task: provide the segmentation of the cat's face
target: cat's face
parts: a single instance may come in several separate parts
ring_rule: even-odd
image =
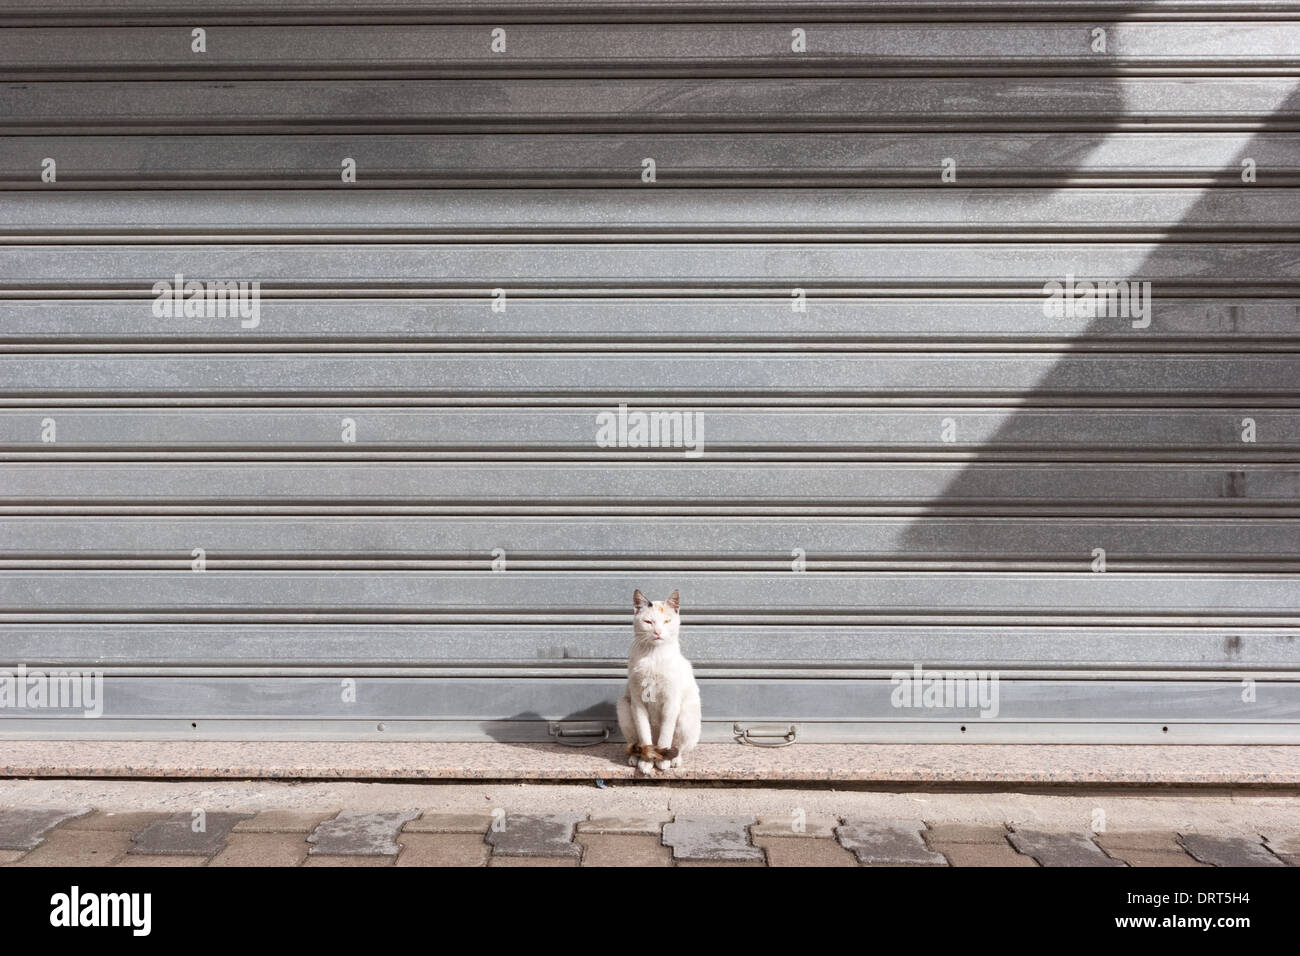
[[[634,634],[637,642],[655,646],[677,644],[680,619],[679,612],[679,593],[675,589],[666,601],[650,602],[639,589],[634,592]]]

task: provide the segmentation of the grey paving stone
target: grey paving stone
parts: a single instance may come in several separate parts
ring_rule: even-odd
[[[87,807],[79,808],[14,807],[0,810],[0,849],[13,850],[29,850],[38,846],[49,830],[68,820],[89,814],[92,809]]]
[[[1259,840],[1240,837],[1226,837],[1197,834],[1181,834],[1181,843],[1194,858],[1204,863],[1219,867],[1259,867],[1286,866],[1284,862],[1270,852]]]
[[[493,857],[581,858],[582,847],[574,841],[576,824],[586,819],[585,815],[560,814],[556,815],[508,814],[503,819],[503,829],[489,829],[485,838],[493,848]]]
[[[342,811],[335,817],[319,824],[307,838],[310,856],[396,856],[401,848],[395,840],[403,825],[419,816],[419,810],[390,812],[368,813],[353,811]]]
[[[28,851],[16,850],[0,850],[0,866],[11,864],[20,860],[25,856]]]
[[[673,859],[680,861],[736,862],[753,861],[763,862],[765,858],[762,849],[751,844],[747,828],[756,822],[754,817],[712,816],[678,817],[663,827],[662,843],[673,848]]]
[[[867,864],[932,865],[947,866],[948,862],[943,856],[929,849],[922,836],[926,825],[920,820],[880,820],[876,821],[848,821],[834,830],[841,845],[855,854],[859,863]]]
[[[1009,836],[1012,844],[1020,853],[1033,857],[1043,867],[1117,867],[1126,866],[1123,862],[1107,856],[1093,841],[1088,833],[1038,831],[1018,829]]]
[[[191,811],[181,811],[148,826],[135,836],[127,854],[141,856],[196,856],[207,857],[221,851],[226,846],[226,839],[236,825],[242,820],[248,819],[253,814],[218,811],[205,813],[204,829],[197,833],[194,828],[195,819]]]

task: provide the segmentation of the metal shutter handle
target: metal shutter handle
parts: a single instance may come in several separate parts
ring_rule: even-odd
[[[747,728],[737,723],[732,727],[738,743],[747,743],[755,746],[772,748],[788,746],[794,743],[797,737],[797,726],[792,724],[788,725],[755,725]]]
[[[569,747],[586,747],[598,745],[607,741],[610,735],[610,729],[606,724],[600,723],[568,724],[553,722],[548,725],[548,732],[555,742]]]

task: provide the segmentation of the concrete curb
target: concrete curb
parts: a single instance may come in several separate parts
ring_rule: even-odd
[[[1300,787],[1300,746],[980,745],[806,745],[770,750],[733,744],[701,744],[684,768],[643,777],[625,764],[621,744],[577,749],[552,744],[275,741],[5,741],[0,758],[0,778],[213,778],[419,781],[529,780],[534,781],[607,780],[799,782],[905,784],[1227,786]]]

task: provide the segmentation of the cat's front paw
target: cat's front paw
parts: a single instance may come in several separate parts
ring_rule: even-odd
[[[651,761],[642,759],[637,761],[636,767],[642,774],[651,775],[654,769],[654,765]]]
[[[667,760],[659,760],[654,763],[656,768],[662,771],[670,769],[671,765],[671,761]]]
[[[680,768],[683,763],[683,759],[681,755],[679,755],[670,760],[670,766],[673,768]]]

